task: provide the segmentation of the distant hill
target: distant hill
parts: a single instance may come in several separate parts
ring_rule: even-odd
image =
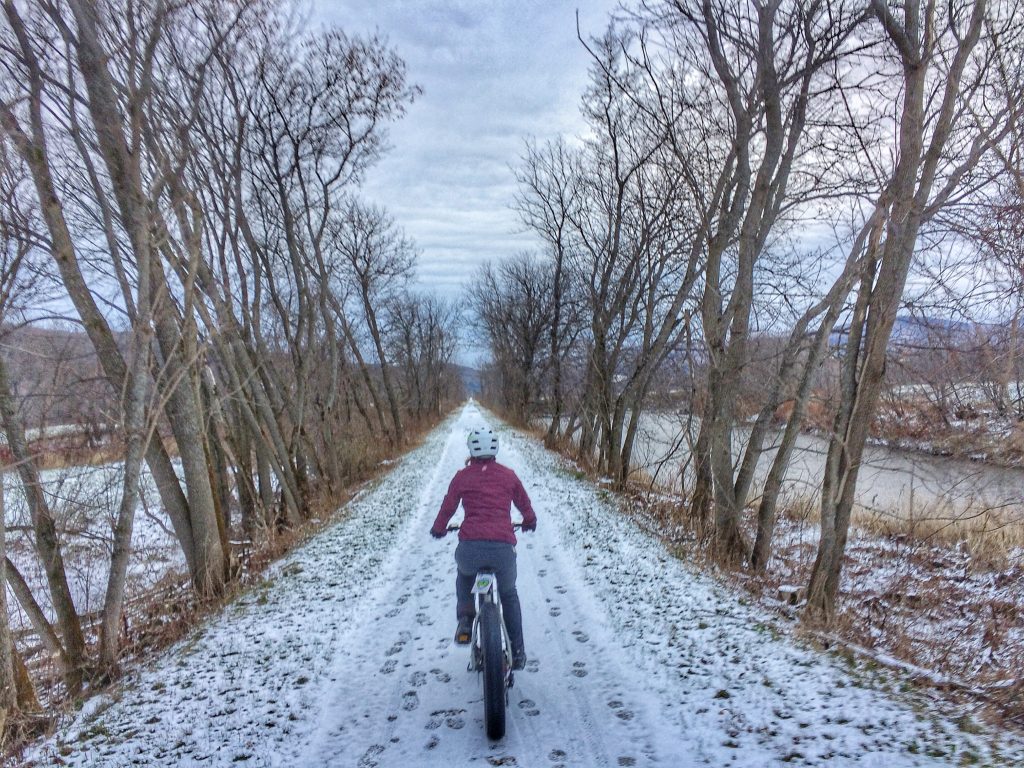
[[[88,423],[107,423],[110,414],[116,407],[116,395],[107,383],[92,345],[84,332],[77,328],[24,327],[15,329],[6,328],[0,329],[13,394],[18,404],[19,413],[28,429],[38,429],[46,426]]]
[[[899,315],[895,321],[889,344],[890,349],[901,347],[923,347],[933,345],[939,339],[945,340],[975,336],[981,333],[996,331],[997,325],[925,316]],[[850,331],[848,325],[833,331],[830,338],[832,345],[837,346],[844,344]]]
[[[455,366],[460,376],[467,396],[478,397],[482,390],[480,372],[478,369],[460,365]]]

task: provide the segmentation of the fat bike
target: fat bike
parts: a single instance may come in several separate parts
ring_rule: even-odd
[[[511,645],[502,610],[497,579],[493,569],[484,567],[477,572],[472,589],[475,606],[475,616],[471,632],[469,671],[482,675],[485,727],[488,738],[498,740],[504,737],[506,726],[506,714],[508,703],[508,692],[514,685]],[[448,531],[457,531],[459,526],[449,526]],[[513,528],[518,530],[520,526],[516,523]]]

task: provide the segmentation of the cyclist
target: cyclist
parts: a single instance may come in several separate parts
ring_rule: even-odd
[[[522,531],[536,531],[537,520],[529,498],[520,480],[511,469],[497,462],[498,436],[489,428],[485,426],[470,431],[467,440],[470,455],[465,467],[454,476],[430,532],[433,537],[440,539],[446,535],[448,523],[462,502],[464,514],[455,555],[458,570],[456,588],[458,624],[455,639],[458,644],[470,643],[475,607],[471,591],[476,573],[483,567],[493,569],[498,582],[500,598],[511,645],[514,669],[522,669],[526,662],[520,605],[516,587],[516,542],[511,519],[511,504],[515,505],[523,516]]]

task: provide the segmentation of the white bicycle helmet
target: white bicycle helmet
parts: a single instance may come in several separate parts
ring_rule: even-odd
[[[495,457],[498,451],[499,443],[498,437],[491,428],[484,426],[473,429],[467,437],[467,444],[471,457],[478,458],[491,458]]]

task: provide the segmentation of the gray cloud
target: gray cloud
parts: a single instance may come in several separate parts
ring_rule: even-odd
[[[350,34],[382,33],[408,63],[410,78],[425,90],[403,121],[391,129],[392,151],[367,176],[364,193],[369,200],[386,206],[420,247],[417,286],[455,298],[480,261],[504,258],[537,245],[509,208],[516,188],[511,169],[522,152],[524,137],[551,138],[561,133],[579,133],[583,128],[577,105],[587,78],[588,57],[576,38],[576,3],[559,0],[423,0],[378,0],[317,0],[313,20],[338,25]],[[618,0],[592,0],[580,8],[580,23],[585,35],[601,34]]]

